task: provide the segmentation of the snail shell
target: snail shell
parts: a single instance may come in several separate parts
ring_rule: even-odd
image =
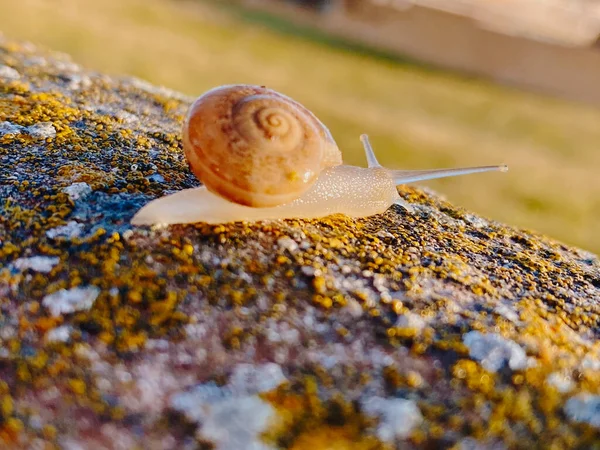
[[[269,207],[287,203],[301,196],[314,184],[322,170],[342,163],[342,156],[328,129],[306,108],[290,98],[270,89],[249,85],[230,85],[212,89],[198,98],[191,107],[183,127],[183,147],[191,169],[208,190],[234,203],[254,207]]]

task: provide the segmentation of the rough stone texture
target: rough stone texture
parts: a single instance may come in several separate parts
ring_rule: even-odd
[[[2,448],[47,449],[203,449],[258,448],[328,449],[441,448],[468,449],[540,448],[549,449],[592,448],[600,441],[600,363],[599,328],[600,264],[596,256],[550,239],[478,217],[426,191],[402,186],[399,193],[415,207],[412,215],[397,206],[378,216],[355,221],[340,215],[317,220],[133,228],[128,221],[139,207],[159,195],[196,185],[180,149],[179,130],[190,99],[132,78],[116,79],[81,69],[65,56],[4,40],[0,49],[0,205],[0,439]]]

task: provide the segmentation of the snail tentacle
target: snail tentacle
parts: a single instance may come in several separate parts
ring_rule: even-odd
[[[504,172],[508,171],[508,165],[497,165],[495,166],[481,166],[461,168],[425,170],[397,170],[387,169],[397,185],[426,180],[447,177],[469,174],[492,171],[499,171]],[[363,144],[369,168],[379,168],[383,167],[378,161],[367,134],[361,134],[360,139]]]
[[[461,168],[447,169],[421,170],[389,170],[390,174],[397,185],[433,179],[456,176],[470,174],[485,172],[496,171],[504,172],[508,171],[508,165],[498,165],[496,166],[482,166]]]
[[[376,157],[375,153],[371,145],[367,134],[361,134],[360,139],[364,148],[367,160],[368,166],[369,168],[382,167],[378,161]]]

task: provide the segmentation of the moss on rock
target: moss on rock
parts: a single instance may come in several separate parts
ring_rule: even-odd
[[[132,227],[128,220],[148,200],[172,191],[197,185],[180,149],[179,130],[190,99],[135,79],[110,77],[82,69],[63,55],[44,51],[27,44],[0,40],[0,235],[0,441],[15,448],[67,448],[79,444],[86,448],[239,448],[240,441],[252,449],[517,448],[591,448],[599,443],[600,355],[598,324],[600,316],[600,264],[596,256],[539,235],[488,220],[455,206],[428,191],[401,186],[400,195],[415,206],[412,214],[394,206],[379,216],[356,220],[340,215],[309,221],[293,220],[211,226],[201,224],[163,228]]]

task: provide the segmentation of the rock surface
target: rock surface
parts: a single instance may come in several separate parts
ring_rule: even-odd
[[[412,449],[597,448],[600,428],[600,264],[596,256],[541,236],[478,217],[426,191],[402,186],[399,193],[415,207],[411,214],[393,206],[385,214],[356,221],[340,215],[318,220],[176,226],[165,228],[132,227],[128,221],[143,204],[160,195],[198,184],[186,166],[178,134],[190,98],[131,78],[117,79],[84,70],[63,55],[39,50],[31,45],[0,40],[0,440],[2,448],[69,449]]]

